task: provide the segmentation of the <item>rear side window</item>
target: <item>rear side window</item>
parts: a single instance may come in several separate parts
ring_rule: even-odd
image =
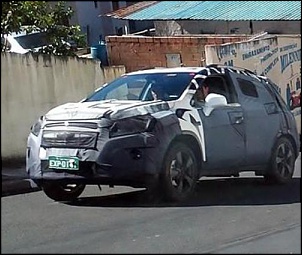
[[[240,88],[243,94],[247,96],[254,97],[258,98],[258,93],[256,87],[252,82],[242,79],[238,78],[237,80]]]

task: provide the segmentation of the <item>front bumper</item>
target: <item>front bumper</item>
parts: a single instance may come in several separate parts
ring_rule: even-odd
[[[74,154],[79,158],[80,162],[79,170],[68,170],[50,169],[47,157],[40,160],[40,166],[35,169],[29,169],[30,178],[38,183],[44,180],[69,181],[74,181],[93,184],[110,184],[141,183],[143,184],[146,176],[156,175],[159,169],[160,158],[159,154],[163,155],[163,151],[159,150],[161,148],[159,140],[155,136],[148,133],[143,133],[111,139],[105,143],[100,151],[81,149],[55,149],[57,155],[64,155],[70,156]],[[52,154],[54,149],[46,149],[46,154]]]
[[[110,137],[108,128],[95,129],[87,128],[87,123],[85,123],[85,128],[78,127],[76,128],[67,126],[61,133],[62,127],[59,128],[53,124],[49,129],[45,129],[36,136],[32,134],[29,135],[27,145],[27,171],[31,179],[38,184],[44,181],[77,182],[92,184],[132,185],[134,183],[144,185],[146,181],[152,176],[156,176],[160,173],[164,156],[168,146],[175,137],[181,133],[179,122],[175,114],[168,112],[168,114],[161,114],[152,132],[146,132]],[[50,156],[63,157],[77,157],[79,160],[79,170],[68,170],[50,169],[48,164]],[[93,140],[92,132],[98,132],[98,138]],[[42,136],[43,132],[47,134],[46,139]],[[79,136],[78,133],[83,133],[86,132],[84,136]],[[55,135],[51,134],[50,130],[54,130]],[[77,148],[77,143],[83,146]],[[84,142],[85,147],[79,141]],[[94,140],[96,144],[91,146]]]

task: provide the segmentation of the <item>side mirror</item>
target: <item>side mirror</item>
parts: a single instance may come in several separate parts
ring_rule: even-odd
[[[213,93],[209,93],[205,99],[205,103],[204,112],[206,116],[209,116],[212,111],[216,108],[220,107],[225,106],[227,105],[227,101],[225,97],[225,96]]]

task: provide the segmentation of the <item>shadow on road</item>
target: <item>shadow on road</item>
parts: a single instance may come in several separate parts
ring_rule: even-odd
[[[202,180],[197,184],[195,192],[189,200],[180,203],[152,202],[148,199],[147,192],[143,190],[105,196],[93,197],[81,197],[76,201],[65,203],[74,206],[97,207],[184,207],[188,206],[192,207],[203,206],[213,206],[260,205],[273,205],[299,203],[300,201],[300,178],[293,178],[289,184],[283,185],[268,185],[264,183],[263,178],[226,178],[224,179],[218,179]]]

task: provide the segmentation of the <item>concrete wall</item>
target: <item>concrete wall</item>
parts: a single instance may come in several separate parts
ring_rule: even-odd
[[[170,66],[171,61],[175,61],[176,66],[182,64],[185,66],[204,66],[205,62],[205,45],[212,44],[220,44],[230,42],[235,42],[247,38],[247,35],[205,35],[203,36],[186,36],[164,37],[132,36],[107,36],[106,39],[109,65],[124,65],[127,72],[143,69],[157,67],[165,67]]]
[[[63,58],[52,56],[35,55],[29,54],[24,55],[9,53],[1,53],[1,152],[2,160],[25,157],[27,136],[29,135],[31,125],[42,115],[53,107],[66,102],[76,102],[82,99],[104,83],[112,80],[125,72],[125,66],[115,66],[100,68],[99,62],[88,59],[82,59],[74,57]]]

